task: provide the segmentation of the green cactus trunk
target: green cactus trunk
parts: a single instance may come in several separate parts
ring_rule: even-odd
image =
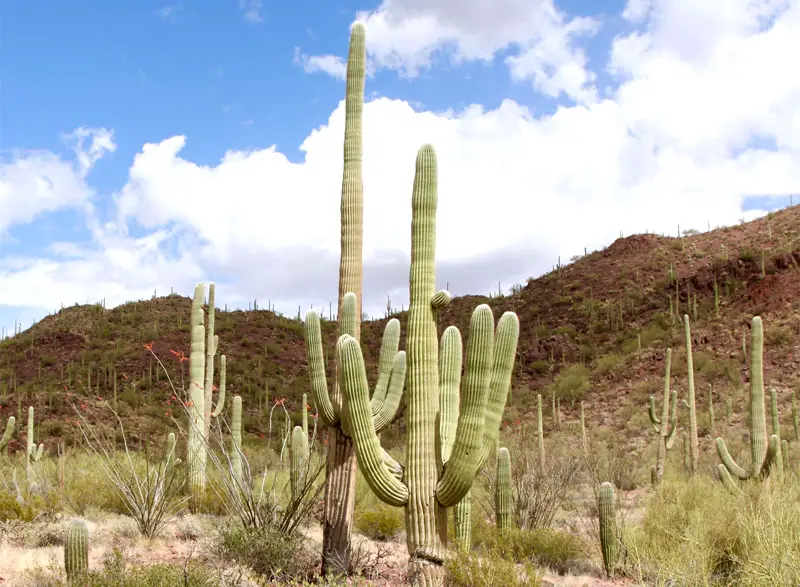
[[[775,388],[770,388],[770,402],[772,422],[772,434],[778,438],[777,449],[775,456],[774,465],[777,474],[782,475],[784,470],[781,438],[780,431],[780,426],[777,395],[777,392]]]
[[[243,482],[242,453],[242,398],[238,395],[234,395],[232,403],[231,430],[232,443],[231,454],[231,464],[233,476],[237,483],[241,486]]]
[[[537,394],[537,433],[539,457],[539,466],[540,474],[543,474],[545,466],[545,455],[546,457],[543,432],[542,396],[540,394]]]
[[[215,283],[210,283],[208,293],[208,312],[206,334],[206,346],[204,390],[204,437],[208,442],[209,436],[212,411],[212,400],[214,373],[214,360],[216,355],[218,343],[218,339],[215,335]]]
[[[196,511],[202,502],[206,484],[206,440],[204,435],[205,425],[205,397],[204,393],[205,367],[205,334],[203,306],[205,291],[203,284],[198,284],[195,289],[191,314],[191,329],[189,401],[188,409],[190,422],[188,427],[187,462],[189,481],[190,503],[191,508]]]
[[[7,421],[6,429],[0,441],[0,451],[6,450],[14,432],[16,419],[14,416],[10,416]]]
[[[85,523],[80,520],[73,520],[68,526],[65,533],[64,548],[64,565],[68,581],[74,581],[83,577],[88,573],[88,530]]]
[[[671,349],[667,347],[665,361],[665,379],[661,417],[656,416],[655,398],[650,395],[649,412],[649,418],[654,429],[658,434],[656,462],[651,471],[651,481],[655,486],[660,482],[663,476],[666,453],[673,445],[677,427],[677,392],[670,393]],[[672,407],[670,419],[670,400]]]
[[[715,419],[713,399],[713,389],[711,384],[709,384],[709,395],[708,399],[709,419],[709,431],[713,434],[715,427]]]
[[[754,316],[751,323],[750,403],[750,428],[751,468],[747,470],[738,465],[731,456],[722,437],[716,437],[716,449],[721,462],[718,466],[718,475],[725,487],[731,490],[739,490],[731,476],[744,480],[759,478],[767,478],[780,448],[780,441],[777,435],[767,436],[763,374],[763,327],[761,317]]]
[[[28,410],[26,449],[26,478],[29,491],[36,482],[35,464],[42,458],[44,445],[40,443],[37,448],[34,439],[34,409],[31,405]]]
[[[613,577],[617,562],[618,548],[616,521],[616,501],[614,487],[610,482],[603,482],[600,486],[598,504],[601,549],[606,573],[609,578]]]
[[[463,398],[450,454],[443,468],[446,427],[452,416],[452,407],[443,407],[452,395],[447,387],[459,377],[454,351],[456,336],[442,337],[444,346],[440,352],[436,318],[452,298],[444,291],[434,293],[435,275],[435,233],[437,198],[436,159],[432,146],[424,145],[418,153],[412,200],[412,235],[407,347],[408,371],[406,405],[406,467],[400,476],[388,466],[376,432],[376,423],[369,399],[369,387],[359,342],[348,334],[339,338],[337,352],[343,390],[347,398],[350,425],[360,470],[375,495],[390,505],[405,506],[407,543],[409,554],[409,580],[412,585],[441,587],[444,580],[443,562],[447,535],[447,510],[460,502],[469,491],[479,470],[497,447],[500,423],[508,394],[519,334],[519,321],[514,313],[506,312],[498,322],[496,332],[491,308],[485,304],[477,307],[472,316],[466,358]]]
[[[302,491],[305,481],[305,472],[307,468],[307,462],[309,455],[308,438],[301,426],[295,426],[292,433],[290,448],[290,479],[291,497],[293,502],[297,502],[302,495]]]
[[[689,316],[685,314],[684,319],[687,362],[688,388],[687,395],[687,405],[689,412],[689,435],[690,475],[696,474],[699,469],[699,442],[698,437],[694,379],[692,348],[691,332],[689,320]]]
[[[510,455],[507,448],[501,446],[497,453],[495,496],[496,524],[499,531],[504,531],[512,527],[513,506]]]
[[[454,532],[456,547],[465,552],[470,550],[472,544],[471,537],[472,522],[471,517],[471,490],[456,505],[454,509]]]

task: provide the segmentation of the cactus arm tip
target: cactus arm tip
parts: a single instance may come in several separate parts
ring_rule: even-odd
[[[752,473],[744,469],[736,463],[730,454],[723,438],[719,437],[716,440],[716,447],[718,455],[722,463],[729,472],[741,480],[747,480],[752,477]]]
[[[323,424],[330,427],[336,426],[340,420],[340,412],[333,404],[329,392],[324,362],[320,322],[318,314],[313,310],[309,310],[306,315],[305,328],[305,333],[310,381],[313,395]]]
[[[376,433],[383,431],[394,419],[396,415],[403,396],[404,390],[407,366],[405,351],[399,351],[395,357],[394,362],[386,395],[377,413],[373,410],[374,423]]]

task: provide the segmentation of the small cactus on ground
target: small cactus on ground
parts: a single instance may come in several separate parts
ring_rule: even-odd
[[[82,520],[74,519],[68,526],[65,533],[64,548],[64,565],[68,581],[73,581],[86,575],[88,571],[88,530],[86,524]]]
[[[658,433],[658,439],[656,461],[651,470],[651,481],[653,485],[658,485],[663,475],[666,452],[673,447],[677,426],[677,394],[674,390],[670,395],[671,348],[667,348],[665,360],[665,379],[661,417],[657,416],[654,396],[650,396],[649,411],[649,417],[654,430]],[[671,402],[671,418],[670,415],[670,398]]]
[[[744,469],[733,460],[723,439],[719,436],[716,440],[717,453],[722,463],[718,465],[718,476],[728,490],[737,488],[732,475],[741,480],[746,480],[768,477],[778,451],[780,442],[777,435],[767,436],[763,374],[763,327],[761,318],[756,316],[752,318],[751,329],[750,394],[750,427],[751,465],[749,469]]]
[[[501,447],[497,452],[495,495],[496,525],[499,531],[505,531],[511,527],[513,510],[512,489],[510,455],[507,448]]]
[[[606,573],[609,578],[613,577],[614,572],[617,562],[618,549],[616,519],[616,500],[614,487],[611,483],[606,481],[600,485],[598,499],[599,524],[601,549]]]

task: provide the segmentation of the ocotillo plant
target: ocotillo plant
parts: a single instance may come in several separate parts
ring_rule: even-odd
[[[363,256],[362,120],[366,64],[365,29],[362,24],[356,22],[351,29],[346,75],[344,157],[341,208],[341,247],[337,315],[339,335],[349,334],[359,341],[362,300]],[[324,505],[322,573],[344,571],[348,568],[351,545],[351,531],[355,501],[355,451],[347,429],[338,374],[335,369],[330,393],[327,386],[318,317],[310,311],[306,321],[306,337],[312,386],[321,422],[329,428]],[[356,296],[355,321],[351,330],[345,328],[343,309],[344,295],[352,291]],[[382,379],[383,393],[377,389],[373,397],[376,409],[380,410],[382,420],[394,418],[394,411],[384,404],[385,388],[389,379]],[[393,355],[381,376],[388,378],[393,368]],[[399,334],[399,322],[396,327]]]
[[[26,456],[26,474],[29,489],[34,482],[34,464],[42,458],[44,445],[41,443],[37,446],[34,441],[34,408],[30,405],[28,412]]]
[[[735,462],[729,453],[724,440],[720,436],[716,440],[717,452],[722,463],[718,465],[719,478],[728,489],[735,492],[738,488],[731,475],[743,480],[768,477],[779,447],[779,438],[775,434],[767,438],[763,374],[763,327],[761,317],[754,316],[751,323],[750,399],[750,427],[751,465],[749,470],[744,469]]]
[[[772,422],[772,434],[778,437],[778,445],[774,464],[776,472],[780,475],[782,475],[784,469],[783,465],[782,444],[781,442],[779,415],[778,408],[777,392],[775,388],[770,388],[770,403]]]
[[[7,421],[6,429],[3,435],[0,439],[0,451],[4,451],[7,447],[13,435],[16,419],[14,416],[10,416]]]
[[[687,399],[683,402],[689,411],[689,435],[690,475],[696,474],[699,469],[699,445],[697,425],[693,364],[691,332],[689,320],[689,316],[684,313],[684,320],[686,347],[688,384]]]
[[[651,480],[653,485],[657,485],[662,480],[666,453],[672,447],[677,429],[677,394],[674,390],[670,395],[671,348],[667,348],[665,360],[665,378],[661,418],[657,416],[654,396],[649,397],[649,417],[654,430],[658,433],[658,439],[656,461],[651,470]],[[671,419],[670,416],[670,397],[672,402]]]
[[[73,581],[85,575],[88,571],[88,530],[84,522],[76,519],[71,522],[68,526],[65,533],[64,548],[64,562],[66,575],[69,581]]]
[[[510,455],[507,448],[501,447],[497,452],[496,476],[495,489],[495,504],[496,524],[499,531],[505,531],[511,527],[513,510],[512,489]]]
[[[412,199],[410,294],[407,343],[408,377],[406,395],[407,434],[406,439],[407,464],[400,479],[388,465],[376,434],[363,358],[358,340],[345,334],[337,342],[337,355],[359,467],[365,479],[377,497],[390,505],[405,506],[410,584],[439,587],[444,581],[443,561],[447,535],[447,517],[442,509],[455,506],[469,491],[478,471],[497,447],[500,423],[507,398],[519,334],[519,320],[514,312],[506,312],[498,322],[496,332],[491,308],[483,303],[472,314],[467,348],[463,398],[450,459],[443,464],[441,449],[441,393],[440,366],[438,362],[437,317],[452,297],[445,291],[435,292],[435,234],[437,199],[436,156],[431,145],[425,145],[418,151]],[[444,366],[447,380],[455,377],[452,363]]]
[[[614,571],[616,567],[618,551],[616,519],[616,500],[614,486],[607,481],[600,484],[598,499],[599,524],[601,548],[606,574],[609,578],[613,577]]]

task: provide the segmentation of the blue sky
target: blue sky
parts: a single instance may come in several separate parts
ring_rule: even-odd
[[[371,36],[370,54],[376,69],[367,81],[367,100],[385,96],[395,105],[406,101],[415,111],[459,118],[470,105],[480,105],[485,112],[496,111],[505,103],[514,103],[521,123],[574,128],[561,121],[585,112],[603,121],[602,102],[623,108],[621,85],[639,76],[646,80],[656,74],[644,67],[614,74],[609,71],[615,39],[646,33],[669,49],[669,19],[709,18],[691,13],[653,17],[630,18],[624,11],[643,2],[561,0],[539,39],[525,40],[514,28],[514,21],[530,17],[516,0],[503,0],[496,11],[507,10],[507,22],[491,14],[497,35],[475,27],[447,1],[438,0],[439,17],[427,15],[440,30],[450,30],[448,43],[431,40],[434,56],[432,67],[421,66],[413,75],[389,64],[392,54],[407,66],[424,53],[424,42],[405,33],[387,7],[377,4],[315,2],[307,4],[228,0],[200,2],[9,0],[3,10],[0,151],[8,166],[0,180],[17,181],[15,192],[22,202],[31,176],[12,175],[9,167],[34,156],[55,157],[76,170],[75,139],[67,136],[77,128],[110,130],[115,145],[76,179],[88,192],[81,205],[55,205],[6,228],[0,242],[0,255],[8,271],[23,270],[34,259],[66,260],[52,250],[53,243],[71,242],[97,254],[108,252],[108,239],[99,237],[82,204],[91,203],[98,223],[115,220],[119,212],[116,199],[127,184],[134,159],[146,143],[157,143],[182,134],[187,139],[178,157],[201,168],[216,169],[227,151],[259,152],[271,146],[299,168],[307,156],[299,147],[315,128],[324,134],[343,95],[343,81],[322,71],[308,72],[303,57],[346,54],[348,28],[360,12],[370,31],[389,31]],[[511,75],[505,59],[521,55],[529,45],[550,82],[558,68],[570,63],[590,74],[593,97],[585,99],[543,89],[540,78]],[[203,227],[174,215],[148,225],[142,212],[126,216],[117,236],[142,239],[160,229],[176,231],[159,246],[159,255],[174,260],[187,248],[186,235],[208,243]],[[42,313],[45,301],[28,307],[0,299],[0,324],[13,324],[12,316],[23,316],[26,321]],[[110,286],[92,288],[90,283],[81,289],[73,283],[64,302],[99,300]],[[658,111],[628,129],[663,142],[665,130],[657,128]],[[220,263],[197,258],[197,266],[210,280],[225,274],[246,283],[240,273],[220,269]],[[728,155],[753,150],[753,138],[738,138],[720,151]],[[558,44],[561,32],[582,18],[592,19],[586,30]],[[522,278],[552,265],[549,260],[510,272],[503,280]],[[734,34],[765,34],[766,28],[742,32],[723,23],[716,29],[722,42]],[[688,157],[718,138],[709,133],[685,148]],[[769,137],[768,152],[782,151],[769,129],[757,128],[752,137]],[[541,191],[556,196],[555,186],[574,185],[575,179],[564,176]],[[766,185],[759,193],[778,197],[767,206],[778,206],[783,195]],[[152,194],[137,194],[139,205],[155,207]],[[647,63],[650,53],[630,51],[629,59]],[[256,297],[241,286],[231,300]],[[141,285],[168,287],[162,276]],[[299,296],[280,294],[289,308]],[[648,223],[644,218],[631,218],[631,228]],[[475,2],[461,12],[480,14]],[[598,233],[594,242],[599,247],[609,235]],[[489,54],[489,60],[471,58],[477,51]],[[764,209],[750,199],[745,209]],[[85,150],[94,135],[85,136]]]

